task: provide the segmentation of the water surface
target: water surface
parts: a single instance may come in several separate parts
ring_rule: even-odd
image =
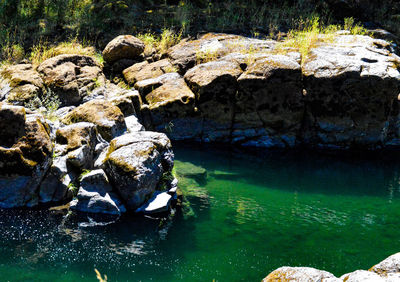
[[[78,217],[58,211],[18,211],[0,210],[0,281],[96,281],[94,267],[108,276],[109,281],[214,281],[259,281],[274,269],[282,265],[309,266],[327,270],[338,276],[359,268],[366,269],[388,256],[400,250],[400,163],[395,161],[365,160],[304,154],[298,155],[277,154],[267,155],[252,155],[211,149],[176,146],[177,170],[196,172],[201,167],[207,170],[207,177],[195,175],[180,180],[190,203],[167,219],[160,219],[124,217],[111,223],[101,219],[102,224],[97,224],[92,216]]]

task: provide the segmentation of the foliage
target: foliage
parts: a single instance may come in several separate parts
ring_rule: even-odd
[[[286,39],[277,46],[277,52],[284,52],[293,48],[298,49],[302,56],[303,62],[309,55],[310,50],[315,47],[319,44],[325,42],[332,42],[337,35],[338,31],[343,29],[348,31],[354,35],[364,35],[366,32],[366,30],[358,24],[355,24],[353,18],[346,18],[344,21],[344,26],[338,25],[324,25],[318,16],[314,16],[300,25],[302,28],[297,30],[293,30],[289,31]]]
[[[154,49],[158,52],[162,54],[166,53],[169,48],[177,44],[181,41],[182,35],[183,32],[175,33],[173,30],[169,29],[163,29],[161,35],[159,35],[152,33],[138,34],[137,37],[142,40],[145,44],[145,53],[151,53]]]
[[[32,110],[37,110],[42,111],[42,115],[43,114],[50,120],[55,120],[59,117],[55,114],[61,103],[58,96],[49,89],[43,92],[40,96],[36,95],[28,102],[23,105],[26,107]]]

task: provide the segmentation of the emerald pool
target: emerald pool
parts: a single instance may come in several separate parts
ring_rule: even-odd
[[[338,276],[356,269],[366,269],[390,255],[400,251],[400,161],[391,160],[350,158],[306,153],[299,154],[277,153],[272,154],[248,153],[177,144],[174,149],[176,157],[176,174],[181,175],[180,184],[189,202],[168,219],[158,219],[125,216],[113,222],[88,215],[78,217],[61,211],[0,210],[0,281],[96,281],[94,268],[107,275],[109,281],[214,281],[259,281],[275,268],[285,265],[314,267],[332,272]]]

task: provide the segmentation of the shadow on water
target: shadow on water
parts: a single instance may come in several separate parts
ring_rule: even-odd
[[[175,147],[175,154],[177,159],[195,164],[206,168],[209,176],[216,179],[237,181],[259,185],[274,189],[305,193],[319,193],[341,195],[362,195],[395,197],[400,195],[400,152],[387,152],[383,155],[370,153],[361,155],[337,154],[324,154],[313,151],[298,151],[290,152],[286,151],[276,152],[271,152],[218,147],[205,145],[196,145],[185,143],[178,143]]]

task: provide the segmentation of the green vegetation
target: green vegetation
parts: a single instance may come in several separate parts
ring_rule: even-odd
[[[107,42],[118,34],[139,34],[146,43],[148,52],[154,48],[163,53],[170,46],[179,41],[182,36],[195,35],[201,32],[207,31],[237,33],[259,37],[267,36],[278,39],[285,35],[289,30],[300,30],[304,23],[316,16],[327,25],[343,23],[344,18],[353,17],[356,21],[375,23],[376,27],[381,26],[396,34],[400,34],[400,2],[392,0],[378,2],[373,0],[359,1],[353,0],[343,1],[339,9],[337,1],[309,0],[285,0],[279,1],[266,0],[232,1],[210,0],[60,0],[0,0],[0,61],[17,62],[26,56],[36,63],[61,52],[67,53],[72,50],[84,54],[93,54],[93,49],[82,43],[90,41],[98,50],[102,50]],[[69,38],[75,38],[72,42]],[[45,43],[50,41],[52,45]],[[360,32],[353,28],[356,33]]]
[[[309,20],[301,24],[301,28],[296,30],[292,30],[287,34],[287,38],[277,46],[277,52],[285,52],[293,48],[298,49],[302,56],[303,61],[308,57],[310,50],[316,46],[321,43],[327,42],[331,42],[336,38],[338,30],[343,30],[347,31],[351,34],[356,35],[364,35],[368,31],[359,24],[355,24],[354,18],[348,18],[344,19],[344,25],[324,25],[321,21],[319,17],[315,16]]]
[[[53,121],[58,119],[56,112],[60,106],[62,104],[61,103],[57,94],[53,93],[54,92],[50,89],[46,89],[40,96],[36,94],[27,102],[24,105],[25,107],[35,111],[36,110],[37,110],[41,111],[44,116],[48,119]]]

